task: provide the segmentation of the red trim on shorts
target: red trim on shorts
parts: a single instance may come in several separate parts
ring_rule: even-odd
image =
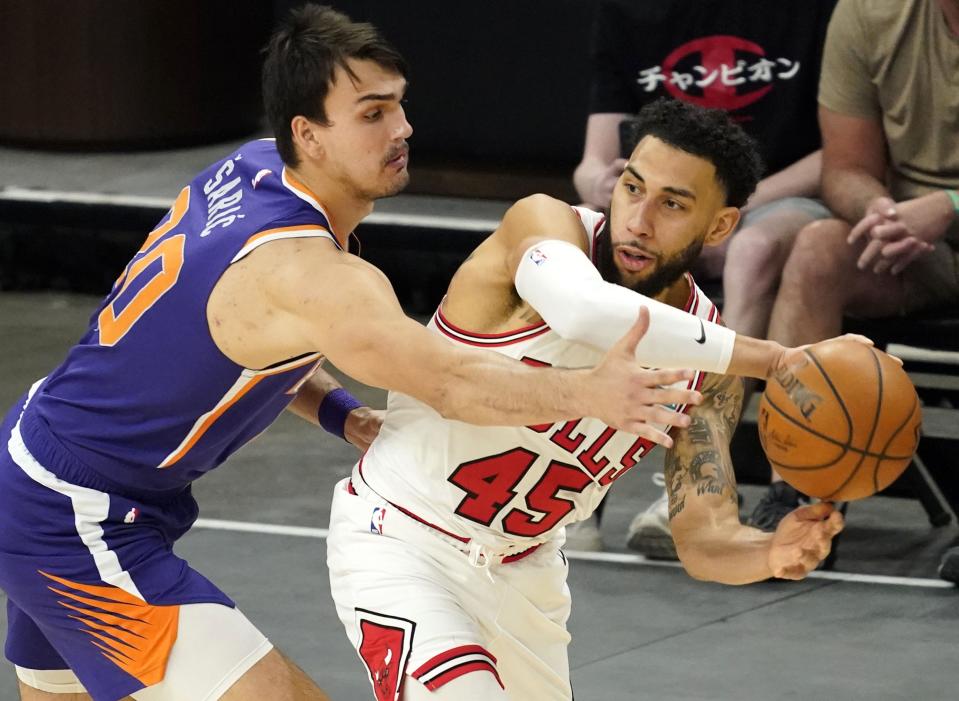
[[[496,658],[484,648],[478,645],[465,645],[448,650],[433,657],[410,674],[430,690],[434,691],[449,682],[465,674],[476,671],[488,671],[493,674],[500,687],[505,688],[495,667]]]

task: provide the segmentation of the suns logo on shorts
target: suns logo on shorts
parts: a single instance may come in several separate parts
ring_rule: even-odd
[[[385,507],[374,507],[371,517],[370,528],[371,533],[375,533],[381,535],[383,534],[383,522],[385,514]]]

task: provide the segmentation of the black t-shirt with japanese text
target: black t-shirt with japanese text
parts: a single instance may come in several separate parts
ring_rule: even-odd
[[[726,109],[759,144],[769,172],[776,172],[819,148],[820,138],[816,116],[818,80],[825,33],[836,0],[600,0],[597,6],[592,39],[592,82],[589,113],[636,113],[645,104],[660,96],[670,96],[707,107]]]

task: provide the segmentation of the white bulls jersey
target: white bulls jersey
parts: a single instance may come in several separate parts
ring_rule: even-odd
[[[593,418],[525,427],[483,427],[445,419],[428,406],[408,396],[394,392],[389,395],[387,415],[377,438],[352,475],[353,483],[363,483],[387,501],[416,518],[463,540],[468,539],[497,552],[518,551],[553,538],[564,525],[587,518],[601,501],[607,489],[655,446],[648,440],[613,429]],[[591,347],[563,339],[544,323],[505,333],[477,334],[454,326],[437,310],[427,327],[454,343],[491,350],[531,364],[573,368],[595,366],[603,355]],[[718,310],[689,277],[691,292],[685,310],[706,320],[717,321]],[[603,215],[576,207],[593,252],[595,241],[605,222]],[[705,373],[697,373],[688,386],[699,388]]]

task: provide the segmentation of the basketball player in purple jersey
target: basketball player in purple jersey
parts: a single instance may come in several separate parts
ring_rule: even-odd
[[[378,417],[352,400],[319,366],[325,356],[360,381],[413,395],[451,418],[483,424],[525,424],[591,415],[661,443],[670,439],[646,421],[674,423],[682,419],[658,404],[698,402],[695,391],[660,389],[691,373],[644,371],[633,356],[646,319],[640,321],[596,370],[545,372],[494,354],[453,347],[404,315],[386,279],[378,270],[347,252],[349,234],[380,197],[395,194],[407,184],[407,137],[412,133],[400,102],[406,86],[403,59],[370,28],[325,8],[308,7],[297,12],[269,43],[264,70],[264,99],[277,139],[253,141],[206,169],[181,191],[170,211],[145,241],[91,319],[90,327],[59,367],[33,385],[5,417],[0,440],[0,585],[8,600],[7,656],[16,666],[23,700],[75,699],[159,701],[327,699],[319,688],[275,649],[221,590],[175,555],[171,545],[188,530],[198,514],[190,483],[221,463],[288,408],[365,448],[378,429]]]

